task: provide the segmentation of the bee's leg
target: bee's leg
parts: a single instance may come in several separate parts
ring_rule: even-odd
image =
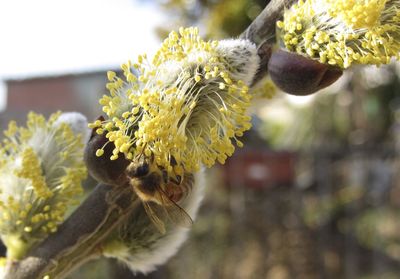
[[[168,198],[174,202],[176,203],[180,201],[183,198],[185,191],[179,184],[170,183],[166,185],[165,192]]]
[[[169,182],[169,178],[167,170],[163,169],[160,171],[162,171],[162,175],[164,183],[168,183]]]

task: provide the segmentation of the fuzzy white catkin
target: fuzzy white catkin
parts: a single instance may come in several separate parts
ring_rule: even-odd
[[[141,55],[133,67],[139,69],[138,77],[131,70],[131,62],[122,65],[124,78],[117,77],[115,72],[108,72],[109,83],[107,87],[111,93],[99,100],[107,117],[104,121],[96,121],[90,125],[96,132],[108,134],[108,140],[115,145],[111,159],[117,159],[121,150],[127,158],[133,158],[141,153],[154,155],[158,165],[168,170],[169,175],[181,174],[182,169],[190,173],[198,171],[201,165],[211,168],[217,161],[221,163],[234,153],[235,145],[242,146],[239,137],[252,126],[247,111],[250,105],[251,96],[250,87],[259,67],[259,58],[256,45],[248,40],[234,39],[206,42],[199,37],[195,28],[179,30],[181,36],[174,32],[165,40],[162,47],[151,61]],[[176,167],[171,168],[170,161],[172,155],[176,160]],[[104,150],[99,150],[99,154],[104,154]]]
[[[191,72],[191,69],[197,64],[199,59],[203,61],[209,61],[211,57],[216,56],[222,61],[230,78],[237,81],[240,80],[246,85],[250,86],[259,66],[260,59],[257,53],[257,49],[255,44],[248,40],[236,39],[228,39],[219,41],[218,44],[214,50],[214,54],[202,51],[193,51],[186,60],[180,61],[171,61],[165,62],[158,67],[163,74],[157,76],[157,79],[163,82],[163,84],[171,84],[175,83],[179,75],[183,72]],[[214,77],[209,79],[208,83],[217,82],[219,81],[219,77]],[[126,109],[126,107],[121,109]]]
[[[175,226],[162,235],[157,231],[147,215],[145,213],[138,216],[144,220],[138,220],[138,224],[144,224],[143,228],[138,228],[142,232],[137,239],[132,241],[136,248],[129,247],[120,246],[118,250],[114,250],[111,252],[105,251],[103,256],[115,258],[127,265],[133,272],[140,272],[145,274],[155,270],[157,266],[164,264],[170,258],[177,253],[178,250],[187,238],[190,228]],[[203,173],[200,172],[195,175],[195,181],[192,190],[180,205],[190,216],[194,221],[204,195],[205,182]],[[136,228],[139,226],[132,226]]]
[[[257,71],[259,67],[260,58],[257,53],[257,49],[255,44],[248,40],[233,39],[220,40],[217,47],[217,51],[220,57],[224,58],[226,64],[229,65],[229,75],[234,79],[243,81],[246,85],[250,86]]]
[[[61,123],[65,123],[69,125],[75,135],[80,134],[82,135],[82,143],[86,144],[89,139],[90,135],[90,130],[88,127],[88,122],[86,116],[78,112],[63,112],[57,119],[54,123],[55,127],[61,124]]]

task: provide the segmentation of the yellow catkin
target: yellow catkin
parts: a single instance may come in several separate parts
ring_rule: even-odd
[[[391,58],[399,59],[400,43],[400,19],[399,0],[302,0],[285,11],[283,21],[277,22],[278,36],[287,49],[317,60],[324,63],[340,67],[345,69],[354,64],[363,64],[378,65],[390,63]]]
[[[234,153],[236,138],[251,127],[250,118],[245,115],[251,99],[246,85],[230,74],[231,66],[218,51],[218,41],[204,41],[199,37],[197,28],[180,28],[178,32],[171,32],[152,59],[140,55],[133,67],[137,72],[137,78],[132,78],[131,67],[122,66],[124,80],[109,72],[107,88],[110,92],[99,100],[108,119],[101,123],[93,122],[90,127],[100,128],[110,142],[114,142],[115,148],[110,159],[115,160],[122,154],[129,159],[144,155],[154,158],[156,164],[169,171],[171,175],[182,175],[184,171],[197,171],[202,164],[210,167],[218,161],[224,163],[226,158]],[[98,149],[96,156],[102,156],[104,152]],[[171,161],[175,166],[171,168]]]
[[[19,244],[14,246],[21,250],[25,246],[29,246],[42,239],[50,232],[54,232],[63,220],[68,208],[76,204],[82,191],[81,182],[86,176],[86,169],[82,159],[83,144],[80,136],[75,134],[67,123],[55,123],[61,113],[52,114],[47,121],[42,115],[29,112],[26,127],[18,127],[14,121],[10,122],[8,129],[4,132],[5,138],[0,148],[0,200],[0,235],[5,242],[15,243],[21,240]]]

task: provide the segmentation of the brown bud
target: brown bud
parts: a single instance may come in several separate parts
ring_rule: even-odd
[[[90,175],[98,181],[105,184],[114,185],[122,185],[126,182],[126,178],[125,171],[130,162],[129,160],[125,159],[124,155],[120,153],[118,159],[114,160],[109,160],[115,145],[111,142],[107,143],[108,139],[104,135],[100,135],[93,133],[85,149],[84,155],[84,159]],[[102,148],[106,143],[108,144],[104,147],[104,154],[98,158],[95,154],[97,150]]]
[[[323,64],[295,53],[287,52],[288,51],[278,50],[271,55],[268,66],[268,70],[271,78],[278,88],[290,94],[303,96],[314,93],[330,85],[338,79],[342,74],[342,70],[336,67]]]

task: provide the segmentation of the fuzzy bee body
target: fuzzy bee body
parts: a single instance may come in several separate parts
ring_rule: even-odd
[[[189,192],[193,183],[193,175],[187,174],[184,179],[179,178],[175,181],[167,176],[167,172],[166,172],[151,161],[143,161],[139,163],[131,163],[128,167],[126,171],[127,176],[133,189],[141,201],[146,212],[150,219],[161,233],[166,233],[165,221],[169,221],[180,226],[189,227],[194,223],[188,213],[178,204]]]
[[[159,204],[160,204],[160,197],[157,196],[158,192],[157,191],[158,188],[161,183],[161,180],[158,174],[154,173],[150,173],[144,177],[137,178],[135,177],[130,180],[130,183],[138,196],[143,202],[153,202]]]

